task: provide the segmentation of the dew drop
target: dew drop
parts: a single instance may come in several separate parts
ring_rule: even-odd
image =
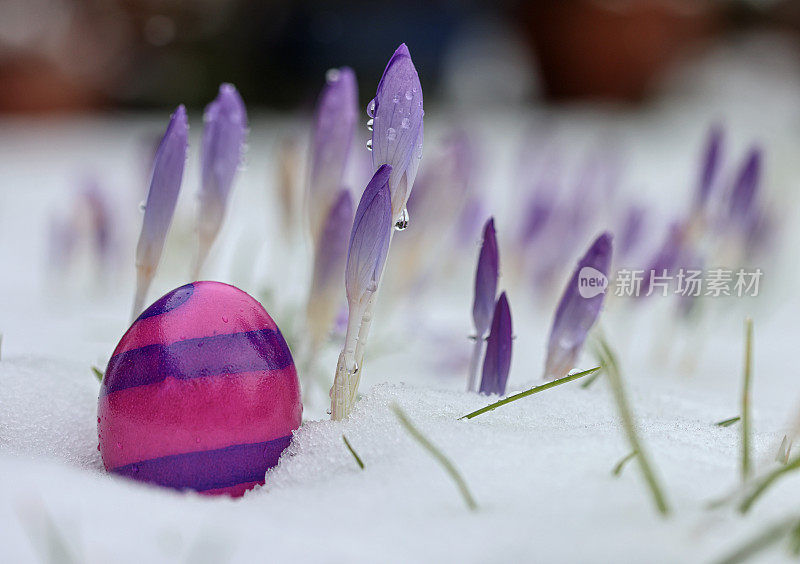
[[[227,316],[222,316],[222,319],[223,323],[228,323],[228,319]]]
[[[367,287],[367,291],[372,292],[376,292],[377,290],[377,282],[373,280],[372,280],[368,283]]]
[[[195,440],[196,443],[200,443],[200,438],[198,437],[196,437]]]
[[[411,91],[409,90],[408,89],[405,93],[405,96],[406,100],[410,100],[409,101],[413,99],[413,95]]]
[[[386,136],[388,141],[390,141],[390,142],[395,140],[397,136],[397,132],[395,128],[390,128],[387,129],[387,131]]]
[[[394,226],[395,230],[400,231],[407,229],[409,222],[409,216],[408,212],[406,208],[404,208],[400,216],[397,220]]]
[[[123,448],[121,442],[118,441],[116,444],[116,445],[118,449],[122,449]]]
[[[395,94],[393,97],[393,101],[396,105],[398,103],[400,99],[399,94]]]
[[[139,210],[140,212],[144,212],[146,209],[146,205],[145,201],[141,201],[139,205]]]
[[[326,73],[326,81],[330,83],[338,81],[340,77],[340,70],[336,68],[330,68]]]
[[[372,139],[368,139],[370,140],[367,140],[366,145],[367,150],[372,151],[373,149],[373,144]]]
[[[401,122],[401,127],[404,129],[409,129],[410,125],[410,120],[407,118],[403,118]]]
[[[369,131],[373,131],[374,124],[374,120],[375,119],[371,118],[367,121],[366,126]]]
[[[366,110],[367,114],[370,118],[374,118],[375,116],[376,104],[374,97],[368,104]]]

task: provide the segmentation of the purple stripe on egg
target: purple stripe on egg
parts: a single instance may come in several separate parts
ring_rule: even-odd
[[[109,394],[120,390],[162,382],[169,376],[181,380],[230,374],[281,369],[293,364],[292,356],[280,332],[272,329],[261,329],[252,331],[188,339],[165,345],[153,344],[119,353],[111,358],[108,365],[101,394]]]
[[[190,283],[176,289],[163,296],[146,309],[136,320],[145,319],[171,311],[177,308],[186,302],[191,297],[194,292],[194,285]]]
[[[284,449],[290,444],[292,436],[288,435],[270,441],[248,444],[239,444],[219,449],[171,455],[142,461],[111,469],[113,473],[143,481],[178,489],[187,488],[202,492],[208,490],[231,487],[243,483],[254,482],[263,483],[266,471],[276,465]]]

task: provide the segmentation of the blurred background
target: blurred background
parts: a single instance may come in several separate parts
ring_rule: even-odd
[[[366,2],[226,0],[6,0],[0,3],[0,113],[31,113],[174,107],[177,99],[196,109],[212,98],[220,81],[234,82],[249,105],[285,109],[312,107],[326,69],[346,63],[356,69],[364,91],[371,92],[389,54],[401,41],[410,45],[430,105],[441,99],[500,105],[523,101],[603,98],[635,103],[647,100],[673,69],[749,32],[771,32],[794,45],[800,30],[800,2],[789,0],[594,0]]]

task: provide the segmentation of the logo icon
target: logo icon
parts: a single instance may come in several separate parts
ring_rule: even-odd
[[[588,299],[604,293],[608,286],[608,278],[600,271],[592,267],[587,266],[580,269],[578,280],[578,288],[580,296]]]

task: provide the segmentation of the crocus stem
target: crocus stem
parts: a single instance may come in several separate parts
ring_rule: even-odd
[[[339,356],[331,396],[331,415],[333,420],[342,420],[349,416],[356,393],[350,391],[354,388],[355,376],[360,370],[360,366],[355,359],[356,344],[362,317],[360,313],[351,308],[348,318],[348,323],[344,347]]]
[[[664,516],[668,515],[670,510],[660,486],[650,464],[648,456],[642,447],[631,411],[628,404],[621,375],[615,370],[607,370],[606,376],[611,388],[622,424],[623,430],[633,451],[637,453],[637,460],[646,483],[649,488],[658,511]]]
[[[469,375],[467,391],[470,392],[474,392],[478,390],[478,371],[484,343],[482,336],[476,336],[470,361],[469,368]]]
[[[214,240],[214,237],[208,237],[202,228],[200,230],[198,252],[193,267],[191,276],[193,280],[199,280],[202,268],[208,256],[212,244]]]
[[[753,323],[751,318],[745,319],[745,350],[743,380],[743,386],[741,404],[741,428],[742,432],[741,451],[741,477],[744,482],[751,476],[752,472],[750,458],[750,395],[752,372],[752,351]]]
[[[131,322],[135,321],[136,319],[142,312],[148,291],[151,284],[154,273],[154,269],[147,268],[146,266],[137,266],[137,276],[136,291],[131,316]]]

